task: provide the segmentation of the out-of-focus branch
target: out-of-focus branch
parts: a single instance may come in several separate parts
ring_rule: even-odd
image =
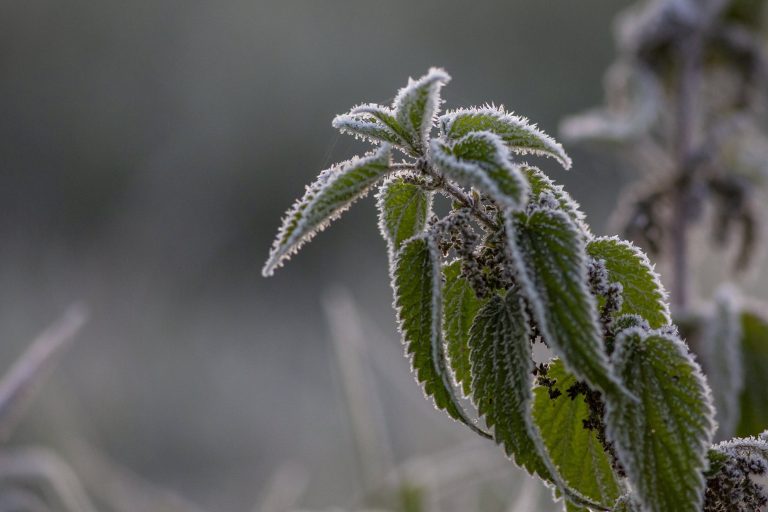
[[[676,106],[674,134],[674,150],[675,160],[678,171],[674,194],[674,210],[671,229],[671,239],[672,277],[671,296],[673,308],[677,311],[684,311],[688,304],[689,279],[688,234],[690,219],[693,181],[696,170],[697,150],[694,137],[699,121],[697,101],[699,97],[703,48],[706,37],[720,14],[728,6],[728,0],[711,0],[702,6],[697,25],[688,38],[682,44],[680,50],[680,73],[676,95]]]

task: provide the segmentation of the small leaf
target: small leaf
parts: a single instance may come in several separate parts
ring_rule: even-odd
[[[416,156],[422,155],[428,144],[430,131],[435,121],[435,117],[440,107],[440,89],[450,81],[450,77],[444,70],[432,67],[426,75],[416,80],[410,79],[408,85],[399,91],[394,101],[393,106],[395,118],[407,138],[409,144]]]
[[[551,194],[555,199],[559,205],[559,209],[566,213],[582,232],[586,240],[590,240],[593,236],[589,227],[586,222],[586,216],[581,210],[580,206],[561,185],[557,184],[547,176],[540,169],[531,166],[523,165],[521,168],[529,183],[531,191],[532,202],[536,203],[540,201],[543,194]]]
[[[471,392],[471,382],[469,348],[468,344],[470,328],[478,311],[485,301],[478,299],[468,280],[461,276],[461,261],[457,260],[443,268],[445,280],[443,291],[444,311],[443,328],[448,350],[448,357],[457,382],[462,388],[464,395],[468,396]]]
[[[520,154],[533,154],[547,156],[554,158],[566,169],[571,168],[572,162],[559,143],[532,124],[525,118],[508,113],[502,108],[489,106],[482,108],[461,109],[446,113],[439,120],[443,133],[450,139],[458,139],[472,132],[488,131],[500,136],[509,149]]]
[[[453,418],[462,422],[481,435],[485,435],[466,415],[453,392],[451,377],[446,363],[444,343],[442,337],[442,306],[441,293],[442,283],[439,252],[435,242],[431,237],[422,236],[413,238],[405,242],[393,261],[392,278],[395,301],[400,330],[418,382],[422,384],[426,395],[432,397],[436,406],[445,411]]]
[[[741,341],[744,376],[745,383],[740,398],[741,417],[735,435],[742,436],[756,435],[768,427],[768,362],[768,315],[763,314],[763,306],[748,306],[741,316],[741,323],[742,337]]]
[[[432,193],[412,181],[406,181],[401,175],[384,181],[377,196],[377,204],[379,212],[379,225],[381,233],[387,242],[391,256],[398,250],[404,241],[424,231],[429,215],[432,210]]]
[[[567,484],[585,496],[607,507],[612,506],[621,493],[609,459],[594,430],[587,430],[583,422],[588,419],[590,412],[583,394],[571,399],[567,391],[577,383],[577,379],[566,371],[561,361],[557,360],[549,365],[546,376],[555,381],[551,389],[545,386],[537,386],[534,390],[535,396],[533,408],[533,415],[550,458]]]
[[[714,413],[709,389],[699,368],[688,353],[685,344],[678,338],[659,331],[648,333],[639,329],[629,329],[618,336],[612,361],[626,386],[639,397],[639,402],[615,395],[606,396],[606,435],[614,444],[619,459],[626,472],[628,481],[634,491],[642,509],[651,512],[697,512],[701,510],[704,488],[703,472],[707,465],[706,455],[714,433]]]
[[[362,158],[355,158],[337,165],[321,173],[315,182],[308,186],[304,195],[287,213],[272,248],[269,258],[262,271],[264,276],[269,276],[305,243],[325,228],[345,211],[357,200],[365,196],[375,184],[389,172],[391,150],[389,144],[383,144],[377,151]]]
[[[374,143],[387,142],[409,154],[414,152],[407,134],[403,128],[396,120],[392,111],[386,107],[373,104],[365,104],[354,107],[348,114],[337,115],[331,124],[343,133],[347,133]]]
[[[499,137],[489,132],[470,133],[450,146],[440,139],[434,139],[431,144],[430,155],[431,163],[444,175],[464,186],[473,187],[488,195],[504,207],[519,209],[525,204],[528,194],[528,186],[517,165],[511,162],[508,151]]]
[[[719,289],[715,297],[712,313],[708,319],[699,343],[701,362],[708,381],[712,388],[718,426],[716,440],[724,440],[733,436],[740,417],[740,397],[744,382],[744,377],[741,346],[741,320],[733,291],[728,287]]]
[[[343,133],[347,133],[374,143],[386,142],[396,146],[403,146],[404,142],[399,135],[390,128],[368,114],[356,114],[351,113],[338,115],[332,120],[332,126]]]
[[[565,213],[556,210],[536,209],[528,217],[520,214],[505,219],[510,257],[517,269],[519,283],[531,307],[535,321],[545,342],[564,362],[567,369],[596,389],[611,393],[625,392],[618,383],[609,366],[597,314],[597,306],[587,287],[587,273],[584,243],[580,231]]]
[[[493,430],[494,439],[503,446],[506,453],[520,466],[547,479],[551,478],[545,463],[539,455],[536,442],[532,434],[531,415],[533,362],[530,344],[530,333],[521,298],[510,290],[505,297],[495,295],[479,311],[470,330],[469,341],[472,378],[472,396],[480,415],[485,417],[486,424]]]
[[[605,261],[609,282],[619,282],[623,288],[623,300],[621,309],[616,315],[632,314],[639,315],[647,321],[651,328],[658,328],[671,323],[666,291],[653,267],[645,254],[631,243],[615,237],[600,237],[590,241],[587,245],[587,253],[594,258]]]

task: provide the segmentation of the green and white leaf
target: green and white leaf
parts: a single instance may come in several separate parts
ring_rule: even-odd
[[[466,187],[473,187],[491,197],[503,207],[519,209],[526,203],[528,196],[528,185],[518,166],[511,161],[508,150],[499,137],[489,132],[478,132],[469,134],[449,146],[443,139],[433,139],[429,152],[430,163],[447,177]]]
[[[434,240],[426,235],[407,240],[396,255],[392,268],[392,280],[395,297],[394,303],[404,343],[418,382],[422,384],[426,395],[431,397],[438,408],[445,411],[453,418],[462,422],[481,435],[485,435],[466,414],[454,393],[445,355],[445,347],[442,335],[442,300],[441,296],[442,282],[439,251]]]
[[[377,205],[379,213],[379,228],[388,245],[389,252],[391,257],[398,250],[404,241],[424,231],[430,214],[432,210],[432,193],[412,181],[407,181],[401,176],[394,176],[386,179],[380,188],[377,198]]]
[[[668,295],[657,274],[644,252],[629,242],[616,237],[599,237],[587,243],[587,254],[597,259],[604,261],[608,274],[609,281],[621,283],[623,290],[622,294],[623,300],[621,309],[616,315],[632,314],[639,315],[647,321],[651,328],[658,328],[671,323],[671,319],[667,301]]]
[[[487,425],[492,431],[496,442],[502,445],[506,453],[520,466],[546,479],[551,479],[550,473],[538,450],[533,431],[531,412],[534,362],[532,358],[529,327],[521,299],[514,291],[508,291],[505,297],[494,295],[479,311],[471,327],[469,335],[472,398],[480,415],[484,417]]]
[[[590,240],[593,236],[589,227],[586,222],[586,216],[581,210],[580,206],[562,186],[557,184],[536,167],[530,166],[523,164],[521,167],[523,173],[527,179],[531,190],[531,202],[535,204],[539,202],[543,194],[549,194],[554,197],[558,204],[560,209],[565,212],[583,233],[585,240]]]
[[[718,290],[715,296],[713,307],[701,336],[699,347],[702,366],[712,390],[716,413],[717,429],[716,440],[730,439],[734,434],[740,418],[740,397],[744,382],[744,376],[741,345],[742,333],[739,305],[732,289],[725,287]]]
[[[617,337],[612,362],[626,386],[638,396],[638,401],[615,395],[606,395],[606,433],[609,440],[614,443],[617,455],[627,475],[627,479],[642,509],[651,512],[700,512],[705,484],[703,473],[707,466],[707,452],[714,434],[714,413],[710,391],[699,367],[688,353],[685,344],[678,338],[662,331],[647,332],[640,329],[629,329]]]
[[[560,360],[556,360],[549,365],[547,377],[556,381],[553,387],[562,393],[555,399],[550,398],[549,389],[540,385],[534,388],[533,416],[549,455],[563,480],[572,488],[609,509],[622,493],[608,457],[594,430],[586,430],[583,423],[589,416],[590,412],[584,397],[580,395],[573,399],[567,394],[568,389],[577,383],[577,379],[567,371]]]
[[[448,357],[454,376],[464,395],[469,396],[471,392],[471,385],[469,335],[473,321],[479,309],[486,301],[478,299],[468,280],[461,276],[461,261],[457,260],[444,267],[443,271],[445,280],[443,288],[443,329],[448,351]]]
[[[566,169],[571,168],[572,162],[560,144],[525,118],[506,112],[502,107],[486,106],[478,108],[460,109],[449,112],[440,117],[441,130],[448,138],[456,140],[470,133],[488,131],[500,136],[509,149],[517,153],[541,155],[554,158]]]
[[[332,122],[332,126],[340,131],[374,143],[385,142],[410,152],[410,144],[406,137],[404,132],[395,119],[391,110],[386,107],[373,104],[364,104],[353,108],[349,113],[337,115]]]
[[[744,384],[740,399],[741,416],[736,434],[742,436],[756,435],[768,427],[768,366],[768,316],[763,305],[748,305],[741,315],[741,326],[742,336],[741,343],[743,360]]]
[[[535,209],[528,215],[508,216],[505,220],[510,260],[516,265],[518,281],[531,307],[535,322],[543,338],[549,346],[563,361],[569,371],[593,387],[606,393],[625,393],[613,374],[606,354],[595,300],[587,288],[587,272],[584,241],[580,231],[566,213],[557,210]]]
[[[440,89],[450,81],[450,77],[444,70],[437,68],[431,68],[427,74],[417,80],[409,79],[408,85],[399,91],[393,103],[394,115],[398,125],[402,130],[416,156],[422,155],[428,146],[430,131],[435,122],[441,101],[440,96]]]
[[[305,243],[325,228],[351,206],[354,202],[363,197],[383,178],[390,172],[391,147],[387,144],[383,144],[376,151],[361,158],[357,157],[322,172],[315,182],[308,186],[304,195],[285,215],[269,257],[262,271],[264,276],[269,276]]]

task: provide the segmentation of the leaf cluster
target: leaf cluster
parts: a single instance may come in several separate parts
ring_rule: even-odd
[[[444,70],[434,69],[400,90],[391,106],[364,104],[334,118],[334,127],[376,144],[375,151],[324,171],[286,216],[263,273],[268,276],[305,242],[361,197],[378,187],[379,228],[387,244],[395,308],[406,352],[416,378],[434,405],[482,436],[494,439],[514,462],[547,482],[570,510],[698,511],[727,485],[709,465],[714,452],[727,467],[741,464],[725,448],[710,449],[716,427],[712,393],[701,371],[671,321],[666,291],[643,251],[618,237],[594,237],[577,203],[539,169],[517,159],[526,154],[549,157],[568,169],[572,163],[559,144],[525,119],[493,105],[439,113],[441,88],[451,79]],[[434,196],[445,196],[450,202],[449,212],[439,217],[433,211]],[[540,362],[533,358],[535,344],[544,344],[552,358]],[[467,410],[467,397],[475,410]]]

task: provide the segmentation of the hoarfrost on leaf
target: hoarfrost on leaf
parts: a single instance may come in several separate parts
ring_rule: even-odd
[[[451,417],[464,423],[479,434],[484,435],[466,414],[455,395],[445,356],[445,349],[442,333],[442,300],[441,296],[442,280],[440,269],[440,257],[434,240],[428,236],[417,236],[405,242],[392,263],[392,281],[395,298],[394,303],[397,313],[400,329],[417,381],[422,384],[425,394],[433,398],[435,404],[438,408],[447,412]]]
[[[393,106],[396,120],[405,133],[412,148],[420,155],[426,148],[428,144],[430,131],[436,120],[436,116],[439,111],[441,101],[440,96],[440,89],[450,81],[450,77],[444,70],[437,68],[431,68],[427,74],[417,80],[409,79],[408,85],[399,91],[394,101]]]
[[[352,109],[349,113],[337,115],[332,122],[332,126],[342,132],[376,143],[385,142],[401,148],[410,148],[409,144],[396,121],[388,109],[377,105],[362,105]]]
[[[588,255],[604,261],[610,282],[616,282],[622,285],[622,305],[617,314],[632,314],[639,315],[647,321],[651,328],[658,328],[671,323],[671,319],[667,299],[667,293],[652,265],[645,254],[638,248],[631,243],[615,237],[599,237],[589,242],[586,247]]]
[[[606,354],[598,318],[596,302],[587,288],[587,271],[584,242],[581,233],[567,214],[557,210],[536,209],[528,215],[507,216],[505,223],[510,259],[516,267],[520,286],[531,307],[535,322],[544,340],[555,353],[561,357],[568,370],[594,387],[606,393],[627,394],[613,374]]]
[[[504,207],[518,209],[526,202],[528,194],[528,185],[521,173],[519,167],[510,160],[508,150],[497,135],[489,132],[475,132],[466,135],[450,146],[440,139],[434,139],[431,144],[429,155],[430,163],[446,176],[464,186],[473,187],[488,195]]]
[[[591,231],[586,222],[586,216],[581,210],[580,206],[562,186],[557,184],[542,172],[539,168],[523,164],[521,168],[529,183],[531,194],[532,202],[536,202],[542,194],[551,194],[559,204],[559,209],[566,213],[577,226],[582,233],[585,240],[593,238]]]
[[[264,276],[269,276],[305,243],[325,228],[351,206],[354,202],[363,197],[383,178],[390,172],[391,147],[387,144],[383,145],[373,153],[344,162],[322,172],[315,182],[308,186],[305,193],[286,214],[268,259],[262,271]]]
[[[377,205],[379,213],[379,228],[388,245],[389,252],[391,258],[405,240],[423,232],[425,228],[432,209],[432,194],[413,180],[418,179],[412,176],[408,176],[409,180],[402,176],[394,176],[386,179],[381,186],[377,198]]]
[[[546,479],[550,478],[545,462],[541,459],[533,436],[531,423],[532,375],[534,364],[531,353],[528,324],[520,297],[511,290],[505,297],[495,295],[477,314],[469,334],[472,397],[480,415],[484,417],[488,427],[492,429],[496,441],[503,446],[505,451],[518,465]]]
[[[699,367],[688,353],[684,342],[662,330],[648,332],[634,328],[622,332],[616,339],[616,348],[612,356],[612,362],[626,386],[638,396],[638,402],[616,395],[606,395],[606,435],[615,447],[618,458],[627,475],[627,479],[642,509],[651,512],[699,512],[702,507],[705,483],[703,473],[707,465],[706,455],[714,434],[714,413],[710,391]]]
[[[449,112],[440,117],[439,122],[443,133],[447,138],[455,140],[474,132],[489,131],[499,136],[511,151],[522,154],[531,154],[547,156],[555,159],[566,169],[571,168],[572,162],[560,144],[548,135],[524,118],[505,111],[502,107],[487,106],[475,108],[460,109]]]

